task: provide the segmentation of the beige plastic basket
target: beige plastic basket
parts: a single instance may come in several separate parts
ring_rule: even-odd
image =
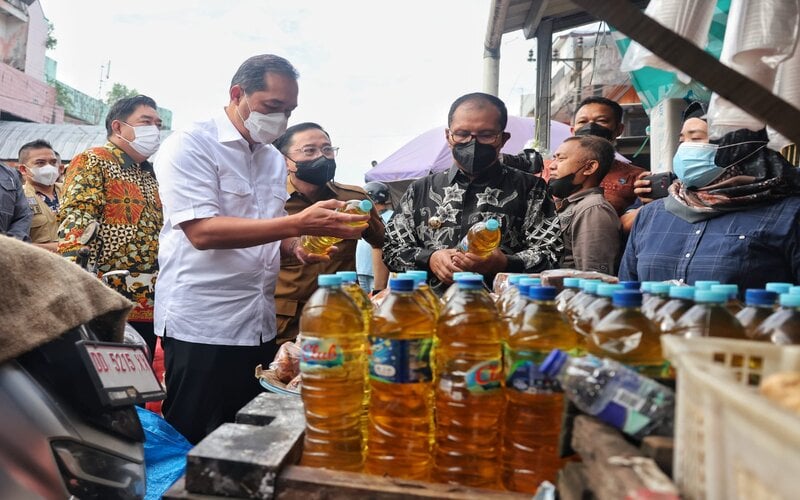
[[[776,372],[800,371],[800,347],[780,347],[765,343],[712,338],[688,339],[665,334],[662,338],[663,353],[674,365],[677,375],[677,388],[674,461],[673,468],[674,479],[684,497],[691,499],[800,499],[800,417],[766,399],[756,391],[762,379]]]

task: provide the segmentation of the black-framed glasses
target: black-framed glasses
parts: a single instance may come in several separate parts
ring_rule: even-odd
[[[449,131],[449,136],[453,142],[461,144],[470,142],[474,137],[477,142],[483,144],[495,144],[503,132],[483,132],[475,134],[465,131],[458,130],[456,131]]]
[[[309,159],[317,158],[321,155],[331,159],[336,157],[339,147],[327,146],[320,148],[312,146],[305,146],[307,147],[299,148],[292,151],[301,153],[302,156]]]

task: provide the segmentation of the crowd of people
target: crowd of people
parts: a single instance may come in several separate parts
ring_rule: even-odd
[[[90,223],[99,223],[99,235],[88,245],[98,274],[125,269],[131,274],[111,280],[111,285],[136,304],[128,319],[154,351],[160,337],[166,365],[164,418],[195,444],[261,391],[253,374],[254,365],[270,362],[280,342],[295,340],[302,306],[315,290],[317,275],[356,269],[360,284],[372,294],[386,287],[388,273],[417,269],[428,271],[431,288],[440,293],[460,270],[481,273],[489,284],[498,272],[534,273],[558,267],[606,273],[628,280],[718,280],[748,289],[772,281],[800,282],[800,173],[767,145],[766,132],[736,131],[711,144],[703,117],[687,116],[673,164],[674,178],[665,197],[654,200],[651,173],[625,160],[615,150],[615,140],[623,131],[623,111],[618,103],[602,97],[588,97],[576,107],[571,136],[539,167],[500,152],[508,138],[506,104],[490,94],[471,93],[454,100],[447,116],[446,139],[453,157],[452,168],[414,181],[395,204],[387,185],[374,181],[363,188],[335,182],[337,148],[324,127],[310,121],[286,127],[298,100],[298,73],[288,60],[269,54],[248,58],[232,77],[226,104],[220,113],[160,141],[160,121],[155,101],[146,95],[122,99],[111,107],[105,123],[108,141],[71,158],[66,173],[55,150],[42,139],[20,146],[18,171],[0,166],[0,232],[75,259]],[[456,246],[472,225],[492,218],[501,222],[501,244],[487,258],[457,251]],[[301,235],[330,235],[343,239],[325,255],[310,253],[300,243]],[[369,216],[337,212],[348,199],[369,199],[375,204]]]

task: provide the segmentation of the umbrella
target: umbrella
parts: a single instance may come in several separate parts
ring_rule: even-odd
[[[416,137],[393,153],[366,173],[366,181],[395,182],[420,178],[429,174],[446,170],[452,165],[453,160],[445,135],[445,127],[441,126],[427,131]],[[535,136],[535,120],[532,118],[509,116],[506,131],[512,135],[502,150],[503,153],[516,154],[522,151],[526,143]],[[550,150],[557,148],[563,140],[571,135],[568,125],[559,122],[551,121],[551,139]]]

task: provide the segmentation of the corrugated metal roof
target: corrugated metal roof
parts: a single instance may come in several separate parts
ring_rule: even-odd
[[[9,121],[0,121],[0,160],[17,160],[18,151],[23,144],[38,139],[43,139],[49,142],[60,155],[65,163],[72,158],[90,147],[105,144],[107,140],[105,127],[97,126],[70,124],[49,124]],[[162,140],[171,134],[172,130],[162,130],[161,135]]]
[[[508,33],[523,29],[527,38],[531,38],[535,35],[535,31],[541,21],[551,19],[553,20],[553,33],[597,21],[594,17],[588,14],[569,0],[510,0],[509,6],[503,28],[503,33]],[[642,9],[648,4],[649,0],[629,0]]]

